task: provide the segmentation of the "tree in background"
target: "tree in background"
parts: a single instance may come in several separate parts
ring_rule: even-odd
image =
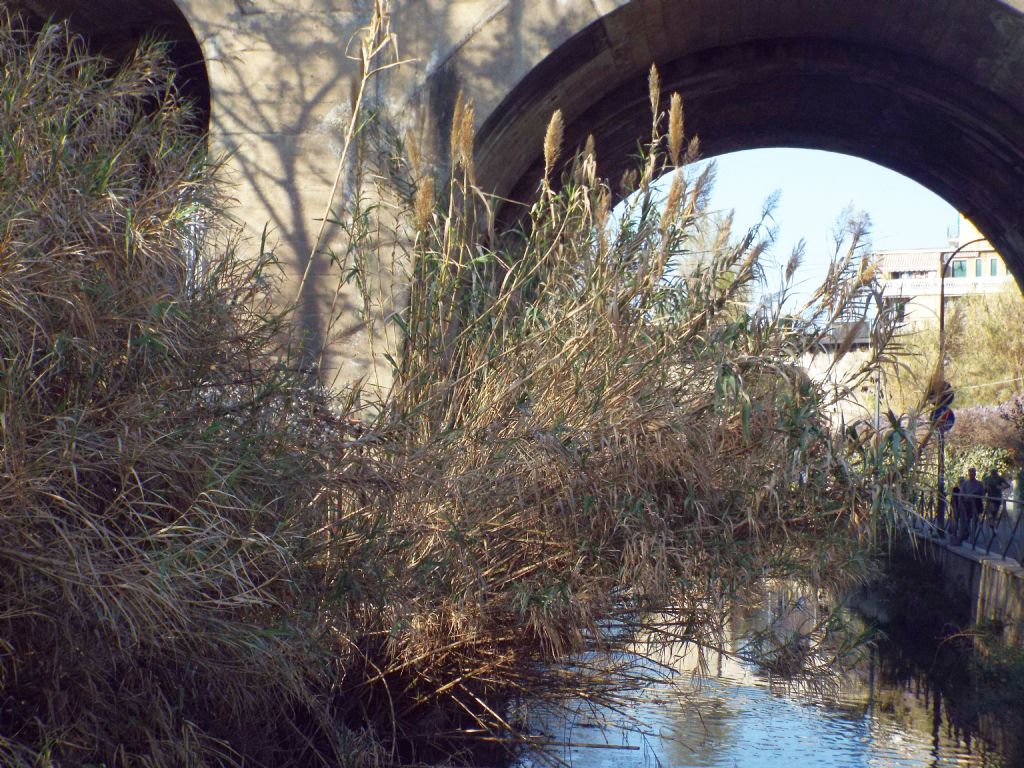
[[[1007,402],[1019,391],[1024,380],[1024,295],[1014,286],[998,294],[972,295],[959,300],[953,306],[953,324],[947,327],[947,347],[951,365],[950,379],[958,388],[957,403],[961,405],[991,405]]]
[[[973,295],[948,303],[945,324],[946,350],[944,377],[955,388],[957,409],[974,406],[993,406],[1009,402],[1024,384],[1024,297],[1015,287],[998,294]],[[886,405],[897,412],[920,407],[928,385],[938,374],[939,336],[937,326],[908,331],[898,337],[902,353],[897,363],[886,370]]]
[[[1024,413],[1019,394],[1024,379],[1024,298],[1017,288],[1013,287],[997,294],[967,296],[947,303],[945,330],[946,341],[945,380],[951,383],[956,393],[955,403],[956,425],[946,438],[946,472],[950,485],[971,466],[976,466],[980,475],[995,467],[1005,475],[1024,461]],[[897,412],[914,411],[929,412],[935,405],[924,400],[928,386],[938,378],[939,336],[937,327],[928,327],[903,334],[899,339],[902,352],[897,363],[886,370],[886,406]],[[931,441],[929,447],[932,462],[938,441]]]

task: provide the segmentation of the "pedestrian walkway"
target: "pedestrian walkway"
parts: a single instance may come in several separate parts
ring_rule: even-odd
[[[961,547],[987,555],[994,555],[1020,563],[1024,562],[1024,503],[1006,497],[993,500],[982,497],[972,498],[966,494],[961,497],[958,511],[954,511],[948,501],[945,505],[938,504],[934,495],[920,497],[916,510],[904,510],[904,524],[914,532],[942,540],[950,546]],[[976,504],[974,511],[966,514],[962,512],[972,501]]]

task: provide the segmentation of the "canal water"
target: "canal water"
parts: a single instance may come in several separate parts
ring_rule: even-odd
[[[880,636],[845,657],[840,673],[824,675],[795,674],[779,661],[796,658],[810,667],[834,666],[835,645],[821,640],[828,634],[821,613],[828,608],[787,591],[771,595],[768,608],[735,620],[730,635],[748,637],[752,624],[786,653],[751,658],[749,641],[726,640],[730,652],[699,655],[685,646],[658,650],[650,669],[664,674],[662,681],[648,686],[626,706],[598,708],[581,699],[558,710],[532,712],[531,732],[548,747],[521,760],[522,766],[569,765],[579,768],[671,766],[678,768],[729,768],[748,766],[771,768],[809,768],[914,767],[1009,768],[1019,763],[1011,757],[1000,716],[982,715],[968,703],[948,697],[949,684],[911,662],[907,650]],[[843,619],[848,631],[859,619],[847,616]]]

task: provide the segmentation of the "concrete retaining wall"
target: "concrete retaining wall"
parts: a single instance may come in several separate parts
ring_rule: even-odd
[[[988,555],[967,545],[953,545],[943,540],[916,533],[917,544],[922,555],[940,566],[947,591],[968,595],[972,621],[976,623],[996,623],[1003,626],[1003,638],[1008,644],[1024,645],[1024,569],[1016,561],[1005,559],[998,555]]]

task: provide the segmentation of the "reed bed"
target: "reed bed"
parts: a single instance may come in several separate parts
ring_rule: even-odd
[[[473,184],[470,105],[461,102],[453,121],[451,182],[442,186],[420,173],[407,216],[411,296],[396,321],[404,330],[395,383],[370,420],[357,421],[353,392],[331,394],[295,373],[286,331],[289,314],[274,307],[274,260],[265,254],[243,259],[223,232],[218,188],[158,46],[147,46],[121,68],[91,55],[60,25],[30,34],[6,18],[0,32],[0,157],[0,571],[0,761],[12,765],[366,765],[499,762],[536,741],[521,731],[531,704],[582,692],[594,702],[612,701],[651,675],[628,654],[637,635],[718,647],[728,603],[747,599],[769,578],[800,576],[823,586],[863,575],[880,504],[877,478],[886,444],[832,428],[829,394],[793,364],[872,277],[866,267],[850,282],[839,277],[858,254],[855,237],[820,292],[800,315],[746,305],[764,245],[754,236],[721,231],[710,254],[693,253],[710,179],[686,175],[699,144],[685,136],[680,98],[663,108],[652,72],[653,139],[629,185],[638,192],[628,211],[615,215],[591,146],[565,162],[556,114],[544,149],[548,175],[516,231],[496,234],[489,200]],[[376,229],[352,227],[348,252],[377,253]],[[674,174],[667,200],[658,201],[652,182],[662,172]],[[886,481],[901,470],[894,453]]]
[[[684,165],[699,149],[682,135],[681,100],[674,96],[663,114],[653,94],[654,138],[633,179],[636,194],[623,213],[611,213],[612,190],[600,180],[591,144],[569,159],[556,183],[561,116],[554,114],[545,147],[548,175],[515,234],[495,239],[488,200],[474,185],[470,143],[471,105],[459,103],[450,150],[456,164],[450,185],[440,193],[421,177],[417,199],[442,199],[442,209],[418,217],[409,308],[402,320],[405,344],[384,419],[401,483],[393,490],[393,525],[404,532],[406,552],[401,568],[389,573],[390,598],[375,621],[389,628],[387,654],[404,674],[414,669],[417,681],[395,681],[401,691],[415,690],[421,712],[455,704],[467,714],[458,727],[492,734],[516,732],[503,710],[487,704],[473,686],[537,701],[609,681],[636,633],[718,649],[729,603],[748,600],[769,578],[803,578],[823,588],[858,579],[867,571],[870,540],[881,509],[876,486],[878,460],[888,449],[832,424],[832,395],[793,364],[872,279],[870,266],[858,266],[860,229],[855,226],[826,284],[800,314],[783,314],[778,305],[747,306],[765,244],[753,233],[720,232],[710,254],[693,253],[695,229],[703,219],[708,177],[689,177]],[[587,663],[553,676],[541,661],[585,657]],[[666,199],[658,199],[652,180],[662,173],[673,174]],[[886,355],[885,320],[879,326],[878,358]],[[887,458],[896,471],[904,457]],[[636,680],[619,675],[623,689]]]
[[[268,302],[274,274],[268,256],[243,259],[207,225],[220,203],[201,137],[190,129],[190,110],[177,97],[162,48],[147,45],[122,67],[92,55],[61,25],[29,33],[15,20],[0,16],[0,496],[0,763],[8,766],[301,764],[303,755],[345,753],[336,723],[327,720],[323,695],[332,667],[315,649],[316,578],[303,559],[329,508],[317,495],[327,479],[343,481],[352,465],[338,451],[338,429],[325,422],[316,392],[289,372],[276,353],[280,319]]]

